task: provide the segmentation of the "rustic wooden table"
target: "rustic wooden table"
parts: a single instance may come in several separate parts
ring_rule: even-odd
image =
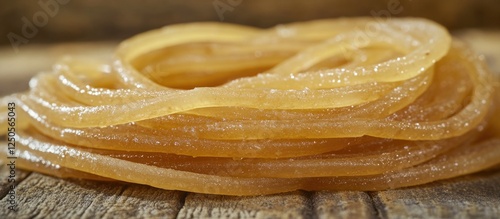
[[[179,218],[355,218],[500,218],[500,170],[496,169],[458,178],[415,187],[375,192],[354,192],[350,191],[338,192],[308,192],[300,191],[274,195],[250,197],[236,197],[216,195],[209,195],[163,190],[141,185],[130,184],[60,179],[33,172],[16,170],[16,195],[19,212],[10,212],[7,206],[9,187],[7,180],[9,173],[7,165],[2,164],[0,171],[0,218]],[[69,53],[100,55],[109,53],[116,44],[112,43],[52,45],[48,46],[29,45],[22,47],[18,53],[14,53],[9,47],[0,50],[0,95],[26,89],[29,77],[38,70],[47,70],[57,57]],[[488,63],[496,73],[500,73],[500,32],[466,31],[457,35],[469,42],[475,49],[486,56]],[[3,142],[2,150],[7,147]]]

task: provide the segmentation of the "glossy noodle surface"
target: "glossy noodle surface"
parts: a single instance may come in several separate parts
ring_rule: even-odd
[[[149,185],[160,188],[212,194],[243,195],[269,194],[297,190],[378,190],[417,185],[479,171],[500,165],[500,134],[498,80],[486,67],[482,58],[451,37],[447,30],[432,21],[414,18],[391,19],[383,21],[370,18],[351,18],[284,24],[267,30],[222,23],[195,23],[174,25],[143,33],[124,41],[118,46],[112,62],[66,58],[55,64],[51,71],[38,73],[30,82],[30,90],[0,98],[1,104],[16,103],[16,153],[20,167],[56,176],[101,180],[116,180]],[[7,135],[8,108],[2,108],[0,115],[0,134]]]

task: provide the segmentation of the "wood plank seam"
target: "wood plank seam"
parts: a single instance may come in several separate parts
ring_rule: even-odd
[[[383,204],[378,195],[378,192],[365,192],[370,198],[371,203],[373,208],[376,212],[376,213],[374,216],[379,219],[384,219],[388,218],[386,210]]]
[[[180,215],[179,215],[181,211],[184,207],[185,206],[185,202],[186,198],[189,193],[187,192],[182,192],[180,196],[179,202],[179,206],[180,206],[177,211],[175,215],[175,218],[180,218]]]
[[[317,192],[306,192],[305,195],[307,199],[306,205],[307,205],[305,210],[304,215],[303,213],[304,218],[315,218],[313,219],[319,218],[319,217],[316,210],[317,208],[316,202],[315,202],[314,198],[313,198],[316,193]]]

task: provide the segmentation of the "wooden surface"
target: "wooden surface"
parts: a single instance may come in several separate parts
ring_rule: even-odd
[[[498,218],[500,214],[500,169],[493,170],[462,177],[415,187],[375,192],[355,192],[351,191],[339,192],[309,192],[299,191],[275,195],[248,197],[238,197],[198,194],[175,191],[168,191],[136,184],[102,182],[60,179],[18,169],[16,173],[16,195],[19,210],[15,212],[9,211],[6,204],[8,199],[8,168],[4,163],[0,168],[0,218],[453,218]],[[25,89],[26,86],[16,87],[11,84],[24,83],[35,70],[50,70],[50,63],[62,54],[78,52],[82,54],[102,54],[110,51],[114,43],[91,45],[37,46],[25,47],[19,54],[11,54],[9,49],[0,49],[0,94],[4,94],[17,90]],[[472,46],[485,55],[488,62],[495,72],[500,73],[500,32],[467,31],[456,34],[470,42]],[[23,60],[35,59],[32,66],[23,65]],[[5,142],[1,148],[6,149]]]

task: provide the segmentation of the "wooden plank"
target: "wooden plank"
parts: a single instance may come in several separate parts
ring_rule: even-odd
[[[313,216],[313,212],[310,206],[310,200],[306,192],[297,191],[288,193],[263,196],[239,197],[232,196],[210,195],[190,193],[186,197],[184,206],[179,213],[178,218],[309,218]]]
[[[288,193],[273,195],[245,197],[238,197],[200,194],[189,193],[185,200],[185,204],[178,214],[178,218],[356,218],[360,219],[367,218],[377,218],[377,212],[374,208],[371,198],[367,193],[363,192],[350,191],[342,192],[330,192],[326,191],[312,192],[297,191]]]
[[[7,164],[0,161],[0,197],[3,198],[5,197],[5,202],[8,202],[9,197],[9,191],[11,190],[11,186],[15,187],[27,177],[31,172],[23,170],[16,168],[13,173]],[[12,178],[16,181],[10,183],[9,179]],[[6,148],[5,144],[0,144],[0,145],[4,146],[1,148]],[[14,187],[14,192],[18,191]],[[5,206],[7,205],[3,205],[1,207]]]
[[[59,179],[34,173],[16,187],[19,199],[19,211],[15,213],[0,207],[0,218],[35,218],[71,216],[78,218],[110,218],[153,217],[158,216],[171,218],[175,217],[180,218],[283,218],[376,218],[380,216],[384,218],[448,218],[452,216],[488,218],[495,218],[500,212],[500,171],[496,170],[427,185],[409,188],[376,192],[371,194],[375,202],[366,192],[329,192],[325,191],[312,193],[302,191],[266,196],[239,197],[188,193],[184,200],[184,192],[162,190],[140,185],[133,185],[122,183],[100,182]],[[0,201],[6,202],[6,196]]]
[[[163,190],[140,185],[133,185],[116,182],[102,182],[60,179],[51,177],[36,173],[33,173],[18,185],[16,189],[18,199],[19,207],[17,212],[11,211],[2,205],[0,209],[0,218],[108,218],[165,217],[174,218],[182,205],[184,192]],[[3,197],[2,203],[6,202],[6,197]]]
[[[500,215],[500,169],[462,177],[445,181],[437,182],[426,185],[408,188],[399,189],[377,192],[373,194],[374,203],[380,212],[383,218],[498,218]]]
[[[365,192],[352,191],[338,192],[333,192],[321,191],[319,192],[315,192],[311,197],[311,201],[313,204],[315,213],[314,214],[318,216],[318,218],[361,218],[377,218],[378,216],[377,210],[374,207],[371,197]]]

